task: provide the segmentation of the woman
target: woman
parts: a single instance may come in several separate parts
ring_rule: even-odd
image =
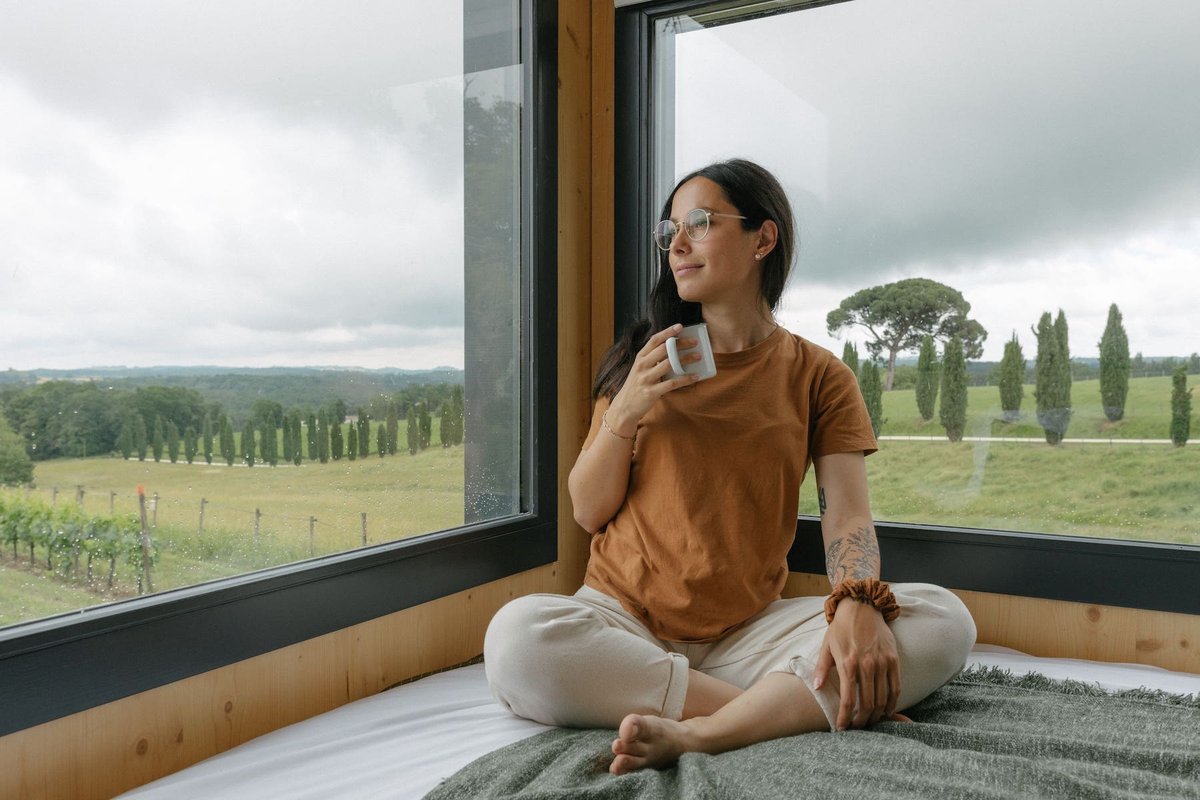
[[[512,601],[497,613],[485,638],[485,665],[494,696],[517,715],[556,725],[615,728],[613,774],[674,763],[684,751],[716,753],[799,732],[870,726],[921,700],[961,669],[976,632],[966,608],[949,592],[927,584],[879,584],[879,553],[870,513],[864,459],[876,445],[854,374],[830,353],[782,329],[774,319],[792,261],[795,237],[791,208],[777,179],[756,163],[734,160],[708,166],[684,177],[670,194],[655,232],[662,265],[648,315],[610,349],[597,376],[592,427],[568,480],[575,518],[593,536],[585,584],[574,596],[532,595]],[[830,597],[779,599],[788,574],[786,556],[794,537],[799,487],[811,461],[815,469],[828,574],[835,591]],[[706,322],[717,367],[715,378],[673,377],[665,343],[682,325]],[[697,361],[696,340],[679,340],[682,362]]]

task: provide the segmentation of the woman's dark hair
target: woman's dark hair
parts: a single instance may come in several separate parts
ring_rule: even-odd
[[[728,200],[747,219],[740,221],[744,230],[758,230],[766,220],[774,221],[778,229],[776,245],[761,263],[761,295],[773,313],[777,309],[791,268],[795,245],[795,224],[790,204],[778,180],[760,165],[743,159],[732,159],[705,166],[681,178],[666,199],[659,220],[668,219],[674,196],[682,185],[697,177],[707,178],[719,186]],[[624,384],[636,355],[652,334],[676,323],[687,325],[703,321],[700,303],[684,301],[680,298],[670,266],[668,252],[659,250],[659,273],[644,317],[632,323],[606,353],[601,363],[593,387],[593,398],[613,397]]]

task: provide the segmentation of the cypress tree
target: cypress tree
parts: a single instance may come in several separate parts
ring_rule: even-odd
[[[255,430],[254,425],[252,421],[247,421],[243,429],[241,439],[242,454],[243,462],[249,467],[254,467],[256,455]]]
[[[164,440],[164,433],[161,418],[156,417],[152,430],[151,441],[151,448],[155,462],[160,462],[163,454]]]
[[[932,336],[925,336],[922,341],[917,367],[917,372],[915,393],[918,410],[922,419],[927,422],[933,418],[938,390],[938,365],[935,346]]]
[[[350,461],[355,461],[358,456],[358,427],[356,423],[351,423],[348,430],[347,445],[347,456]]]
[[[1177,447],[1182,447],[1186,445],[1190,435],[1191,403],[1192,389],[1187,389],[1187,365],[1181,364],[1173,371],[1171,405],[1172,413],[1170,427],[1170,438]]]
[[[140,413],[135,413],[133,419],[132,428],[133,448],[137,455],[139,461],[144,461],[146,456],[147,448],[147,431],[144,419]]]
[[[220,444],[221,442],[221,453],[228,466],[232,466],[236,458],[235,444],[235,440],[232,422],[228,416],[223,415],[221,425]]]
[[[205,414],[202,424],[202,433],[203,455],[206,463],[211,465],[214,454],[214,434],[212,422],[209,415]]]
[[[439,410],[439,417],[441,421],[439,429],[439,436],[441,444],[443,448],[448,448],[451,443],[453,435],[453,428],[451,402],[448,400],[443,402]]]
[[[999,367],[999,386],[1004,422],[1016,422],[1020,417],[1020,410],[1024,392],[1023,385],[1025,369],[1025,361],[1022,349],[1014,331],[1011,340],[1005,344],[1003,357]]]
[[[271,417],[262,423],[261,440],[261,460],[265,463],[267,463],[274,467],[278,465],[278,449],[277,432],[274,417]]]
[[[291,421],[289,415],[284,414],[281,421],[282,429],[282,455],[284,463],[291,463],[293,459],[293,439],[291,431]]]
[[[1188,374],[1200,374],[1200,353],[1193,352],[1189,358],[1188,367]]]
[[[967,376],[966,363],[961,340],[952,336],[945,344],[943,355],[941,373],[941,400],[939,412],[939,419],[946,432],[948,439],[953,442],[961,441],[965,429],[967,414]]]
[[[303,457],[303,435],[301,424],[300,416],[298,412],[293,412],[291,416],[291,423],[290,427],[292,439],[292,463],[297,466],[301,465]]]
[[[307,435],[308,453],[310,461],[319,459],[318,430],[317,420],[315,414],[309,413],[307,420]]]
[[[425,449],[430,445],[432,438],[432,417],[428,410],[426,402],[421,402],[418,416],[419,430],[419,445],[421,450]]]
[[[1062,368],[1064,359],[1059,334],[1048,312],[1044,312],[1034,332],[1037,339],[1037,353],[1035,365],[1035,394],[1039,424],[1043,427],[1047,444],[1058,444],[1064,437],[1070,418],[1069,384],[1064,385]]]
[[[451,400],[454,413],[454,434],[453,444],[459,445],[463,444],[465,433],[464,391],[462,386],[457,385],[452,389]]]
[[[872,358],[861,363],[859,374],[859,384],[875,436],[879,435],[882,425],[886,421],[882,415],[882,398],[883,386],[878,366]]]
[[[197,435],[194,429],[189,425],[184,432],[184,453],[187,464],[193,464],[198,451]]]
[[[419,421],[414,407],[410,406],[406,417],[407,423],[407,442],[410,455],[414,455],[418,451],[420,442]]]
[[[1119,308],[1115,303],[1110,306],[1106,327],[1099,344],[1100,352],[1100,388],[1102,403],[1105,415],[1110,422],[1116,422],[1123,418],[1129,386],[1130,370],[1130,357],[1127,337]]]
[[[380,458],[383,458],[387,450],[387,435],[385,425],[379,424],[377,427],[377,451]]]
[[[1072,406],[1071,395],[1073,378],[1072,374],[1067,321],[1064,312],[1059,308],[1054,325],[1055,333],[1058,340],[1061,359],[1059,366],[1060,372],[1060,383],[1064,387],[1065,407],[1065,418],[1063,432],[1064,436],[1072,414]]]
[[[344,454],[344,443],[341,423],[336,421],[335,416],[330,428],[330,447],[332,459],[335,461],[340,460]]]
[[[168,456],[171,463],[177,463],[180,450],[179,435],[178,428],[172,420],[168,419],[164,429],[164,434]]]
[[[360,408],[358,414],[358,456],[365,459],[369,454],[369,418],[365,409]]]
[[[393,456],[396,452],[398,447],[398,410],[394,402],[389,401],[388,404],[386,422],[387,430],[388,454]]]
[[[327,463],[329,459],[330,449],[330,435],[328,418],[325,411],[323,410],[317,414],[317,437],[318,455],[319,459],[322,464]]]
[[[857,377],[860,369],[860,359],[856,344],[847,340],[843,350],[842,360],[851,370]]]
[[[130,459],[134,450],[133,441],[132,423],[127,418],[122,424],[118,438],[118,448],[122,454],[122,457],[126,460]]]

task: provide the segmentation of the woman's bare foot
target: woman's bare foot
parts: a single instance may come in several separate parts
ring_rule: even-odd
[[[688,721],[679,722],[655,716],[631,714],[623,719],[618,730],[618,738],[613,741],[612,750],[615,756],[609,770],[613,775],[620,775],[647,767],[654,768],[674,764],[682,753],[698,750],[696,738]]]

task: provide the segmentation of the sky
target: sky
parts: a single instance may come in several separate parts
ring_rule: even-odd
[[[825,315],[858,289],[913,277],[928,277],[959,289],[989,333],[983,358],[997,361],[1014,330],[1030,359],[1037,349],[1031,330],[1043,311],[1067,313],[1073,357],[1096,357],[1111,302],[1119,304],[1132,349],[1148,356],[1187,355],[1200,349],[1200,90],[1200,2],[1175,0],[1132,3],[1115,0],[857,0],[759,20],[682,33],[676,41],[675,174],[720,158],[740,156],[758,160],[779,176],[794,206],[801,232],[800,254],[779,317],[788,328],[840,354],[844,341],[866,342],[861,328],[833,339],[825,332]]]
[[[0,1],[0,369],[216,364],[234,366],[463,367],[462,18],[454,2],[433,15],[421,0],[375,0],[348,7],[330,0],[304,2]],[[674,161],[678,174],[715,158],[737,155],[758,159],[780,176],[800,217],[801,253],[779,317],[788,328],[840,353],[842,342],[825,335],[824,316],[857,289],[906,277],[930,277],[960,289],[989,334],[983,357],[996,360],[1013,329],[1033,358],[1032,327],[1043,310],[1065,309],[1074,356],[1094,356],[1110,302],[1119,302],[1134,352],[1183,356],[1200,349],[1195,309],[1200,285],[1200,10],[1195,0],[972,0],[856,0],[682,35],[677,43]],[[471,81],[471,92],[493,97],[506,80],[493,74]]]

